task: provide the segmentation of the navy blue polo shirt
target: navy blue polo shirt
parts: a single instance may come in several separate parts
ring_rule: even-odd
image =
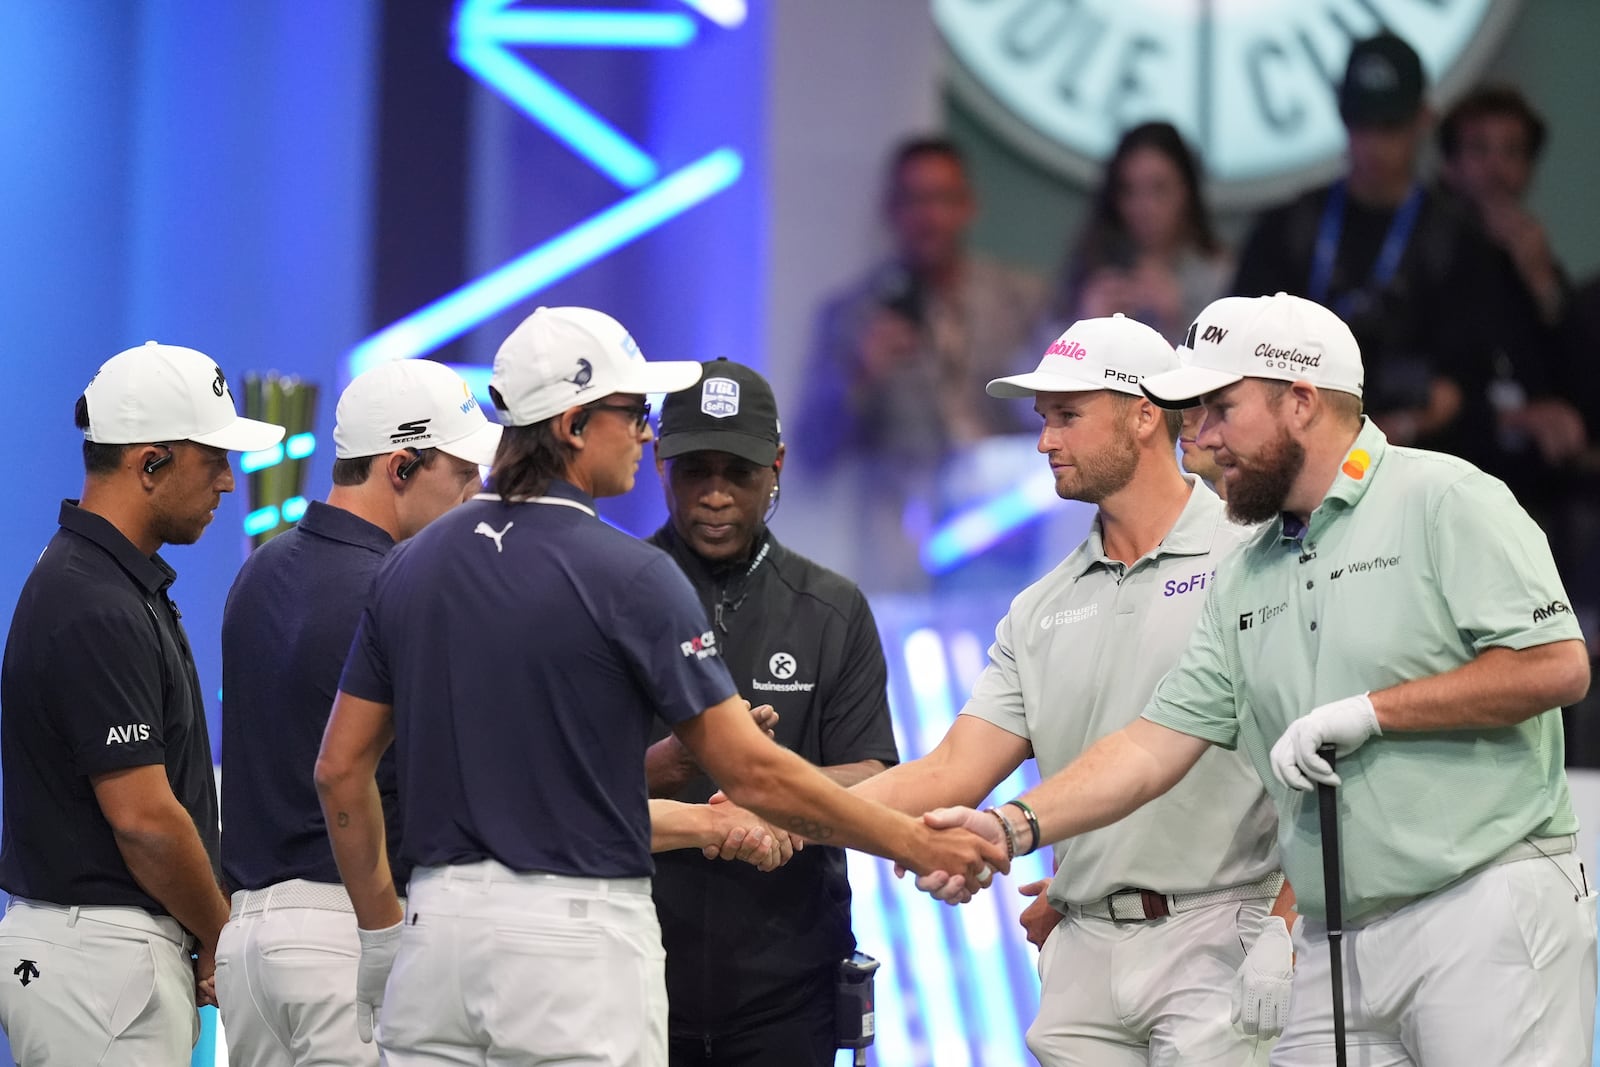
[[[416,866],[458,865],[492,858],[513,869],[589,877],[638,877],[652,874],[644,755],[655,719],[680,723],[737,694],[690,582],[665,553],[599,521],[587,494],[557,482],[543,498],[511,503],[487,494],[449,512],[393,552],[381,570],[349,656],[341,688],[353,696],[393,706],[404,831],[400,855]]]
[[[128,870],[91,785],[93,776],[141,766],[162,765],[175,797],[190,815],[216,872],[218,856],[217,804],[203,698],[189,643],[168,590],[177,575],[158,555],[145,556],[106,519],[67,500],[60,509],[60,525],[24,584],[13,617],[0,672],[0,771],[3,775],[3,832],[0,839],[0,887],[14,895],[66,905],[134,906],[162,915],[166,910],[138,885]]]
[[[314,766],[347,654],[379,568],[395,543],[387,532],[344,509],[314,501],[298,524],[255,550],[239,572],[227,599],[222,626],[223,686],[222,866],[229,889],[257,889],[292,878],[333,883],[340,881],[314,781]],[[380,759],[377,778],[385,812],[395,884],[403,890],[410,871],[395,858],[400,832],[393,752]]]

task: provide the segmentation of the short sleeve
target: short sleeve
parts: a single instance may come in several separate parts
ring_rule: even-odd
[[[613,640],[647,692],[655,699],[658,715],[671,725],[688,719],[738,694],[722,656],[717,637],[687,578],[668,555],[656,551],[656,558],[647,563],[625,587],[619,617],[610,621]]]
[[[1178,663],[1158,684],[1150,705],[1143,717],[1156,723],[1231,750],[1238,745],[1238,706],[1233,680],[1236,672],[1229,668],[1228,632],[1222,624],[1221,589],[1208,596],[1200,621]]]
[[[374,600],[362,612],[344,667],[340,682],[340,690],[352,696],[379,704],[392,705],[394,701],[393,681],[388,658],[381,637]]]
[[[820,764],[826,767],[875,759],[892,766],[899,760],[887,695],[887,667],[875,621],[866,599],[857,588],[845,635],[845,647],[838,677],[833,679],[822,707]]]
[[[1502,481],[1476,471],[1455,483],[1443,493],[1429,527],[1441,588],[1457,629],[1469,638],[1477,652],[1493,646],[1520,649],[1582,637],[1544,535]]]
[[[961,712],[991,723],[1019,737],[1031,739],[1023,696],[1021,679],[1012,636],[1012,614],[1008,613],[996,626],[995,640],[989,648],[988,663],[976,682],[972,693]]]
[[[85,776],[165,762],[163,654],[155,619],[120,610],[74,613],[48,641],[48,662],[39,665],[38,674],[51,688],[50,698],[77,771]]]

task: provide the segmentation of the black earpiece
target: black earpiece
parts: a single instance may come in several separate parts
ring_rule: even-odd
[[[590,417],[590,412],[586,410],[581,410],[572,420],[570,432],[574,435],[581,435],[583,429],[586,425]]]
[[[405,450],[410,453],[413,458],[400,466],[396,472],[397,479],[405,482],[423,462],[423,458],[415,447]]]
[[[172,462],[175,457],[169,447],[164,455],[153,457],[146,461],[142,468],[145,474],[152,475],[157,471],[166,465]]]

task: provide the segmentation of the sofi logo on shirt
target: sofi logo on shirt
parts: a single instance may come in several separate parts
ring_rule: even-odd
[[[702,659],[718,654],[714,632],[709,630],[697,636],[680,644],[681,651],[684,656]]]
[[[1215,577],[1215,569],[1210,572],[1195,574],[1185,579],[1179,580],[1175,579],[1166,581],[1163,592],[1163,597],[1171,597],[1198,590],[1204,590],[1208,581]]]

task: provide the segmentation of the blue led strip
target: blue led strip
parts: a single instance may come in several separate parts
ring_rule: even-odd
[[[240,459],[240,468],[243,473],[251,473],[277,465],[286,459],[295,460],[306,458],[315,451],[316,443],[314,434],[307,432],[291,435],[284,442],[263,450],[242,453]]]
[[[497,313],[639,237],[730,186],[742,173],[742,158],[730,149],[718,149],[644,190],[624,200],[364,340],[350,354],[350,371],[353,376],[382,362],[421,355],[439,347]]]
[[[383,361],[423,356],[497,314],[596,261],[727,188],[743,173],[743,158],[730,148],[720,148],[662,178],[658,161],[510,48],[518,46],[618,48],[680,48],[696,41],[701,24],[685,13],[546,8],[509,10],[515,0],[461,0],[454,24],[454,56],[460,65],[631,195],[513,260],[381,330],[356,346],[347,359],[351,377]],[[743,24],[746,14],[745,0],[683,0],[684,5],[725,30]]]
[[[931,574],[943,573],[981,553],[1014,531],[1037,519],[1058,502],[1053,475],[1048,471],[1039,471],[1021,480],[1011,489],[960,513],[941,524],[921,547],[921,560],[925,571]]]

